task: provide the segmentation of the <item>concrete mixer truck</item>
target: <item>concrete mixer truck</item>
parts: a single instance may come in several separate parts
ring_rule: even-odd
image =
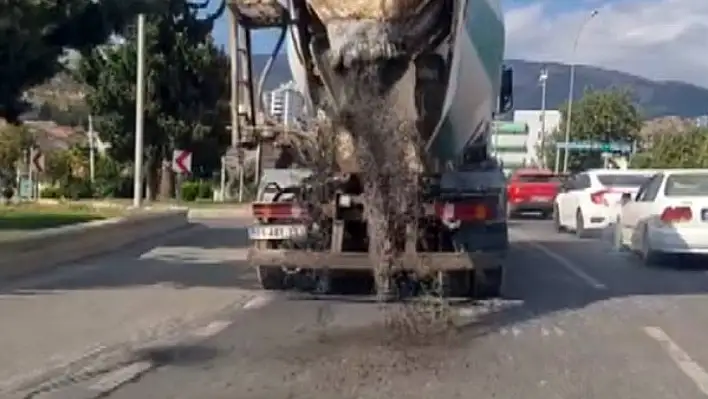
[[[256,200],[252,205],[254,223],[249,229],[249,261],[256,267],[262,288],[270,290],[288,289],[288,281],[310,281],[314,290],[327,292],[333,277],[342,272],[372,270],[370,251],[375,238],[371,237],[371,214],[364,199],[366,177],[356,161],[359,143],[365,135],[369,141],[398,139],[396,131],[362,132],[357,129],[376,130],[374,125],[356,124],[356,120],[386,120],[394,114],[414,132],[419,146],[410,150],[414,155],[408,171],[415,169],[421,189],[415,218],[399,229],[400,239],[394,239],[396,265],[390,274],[391,284],[378,289],[395,290],[397,277],[435,280],[446,295],[481,298],[500,295],[504,256],[509,244],[506,215],[506,181],[500,162],[491,155],[490,144],[494,115],[512,109],[512,71],[503,64],[505,34],[500,0],[231,0],[243,18],[259,19],[265,15],[282,25],[292,77],[311,114],[328,121],[330,135],[343,137],[329,152],[336,152],[338,169],[329,171],[324,185],[320,176],[317,191],[317,218],[312,218],[314,193],[308,180],[316,171],[287,164],[263,170]],[[310,240],[312,234],[324,239]],[[374,106],[361,106],[374,101]]]

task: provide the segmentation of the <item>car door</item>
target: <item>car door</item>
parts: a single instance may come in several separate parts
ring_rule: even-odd
[[[631,203],[627,213],[627,220],[625,224],[627,234],[629,235],[632,248],[641,248],[642,233],[644,226],[650,218],[654,208],[654,203],[657,197],[664,178],[664,174],[658,174],[653,176],[650,180],[645,183],[644,190],[640,190],[637,195],[637,199]]]
[[[620,212],[619,222],[621,225],[623,237],[630,237],[637,220],[638,204],[641,204],[641,199],[644,198],[646,192],[652,180],[651,178],[639,187],[639,188],[636,194],[626,203],[622,205]]]
[[[591,181],[590,176],[586,173],[581,173],[576,176],[572,187],[568,194],[567,200],[565,202],[564,217],[567,222],[566,225],[572,228],[576,228],[576,218],[575,216],[580,203],[581,196],[585,195],[586,190],[591,187]]]
[[[557,207],[559,220],[562,226],[567,226],[567,202],[569,201],[569,197],[573,190],[574,185],[576,176],[572,176],[567,179],[561,186],[557,195],[555,201]]]

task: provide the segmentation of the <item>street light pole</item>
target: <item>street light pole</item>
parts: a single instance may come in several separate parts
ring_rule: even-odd
[[[143,152],[144,139],[143,138],[144,116],[144,52],[145,40],[144,33],[145,15],[139,13],[137,23],[137,68],[136,91],[135,139],[134,182],[134,186],[133,207],[140,207],[142,202]]]
[[[542,91],[541,96],[541,135],[540,139],[541,145],[541,162],[543,167],[546,167],[546,103],[547,83],[548,73],[546,68],[544,67],[541,71],[539,78],[540,83],[541,81],[541,87]]]
[[[575,78],[575,61],[579,40],[584,29],[591,20],[598,15],[598,10],[593,10],[591,13],[581,26],[578,31],[573,45],[570,68],[569,88],[568,97],[568,106],[566,118],[565,135],[565,144],[564,155],[563,172],[567,174],[569,158],[569,148],[571,125],[572,108]]]

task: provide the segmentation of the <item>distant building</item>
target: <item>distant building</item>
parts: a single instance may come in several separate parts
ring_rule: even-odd
[[[537,110],[519,110],[514,112],[514,122],[519,123],[525,123],[528,130],[527,146],[528,150],[528,157],[529,165],[534,164],[540,165],[542,160],[539,151],[544,139],[543,130],[543,118],[544,112]],[[549,138],[560,125],[561,119],[561,113],[556,110],[545,110],[545,138]]]
[[[544,136],[542,119],[543,113],[539,110],[521,110],[513,112],[513,121],[496,121],[494,127],[491,146],[494,154],[503,162],[505,170],[509,172],[522,167],[527,167],[542,164],[541,156],[539,152]],[[545,137],[547,138],[559,127],[561,116],[560,112],[555,110],[545,110]]]
[[[296,90],[293,82],[290,81],[269,92],[265,93],[266,111],[271,118],[278,123],[287,124],[292,126],[301,117],[304,112],[305,103],[303,98]]]
[[[528,133],[527,125],[523,123],[519,123],[503,121],[496,121],[493,128],[494,132],[492,139],[491,147],[494,154],[503,164],[505,171],[509,172],[525,166],[528,159],[528,149],[527,145]]]

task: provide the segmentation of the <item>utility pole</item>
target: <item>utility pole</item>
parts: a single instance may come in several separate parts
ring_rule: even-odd
[[[134,182],[134,186],[133,207],[140,207],[142,202],[143,152],[144,138],[143,140],[144,116],[144,65],[145,39],[144,34],[145,14],[139,14],[137,21],[137,68],[136,91],[135,139]]]

